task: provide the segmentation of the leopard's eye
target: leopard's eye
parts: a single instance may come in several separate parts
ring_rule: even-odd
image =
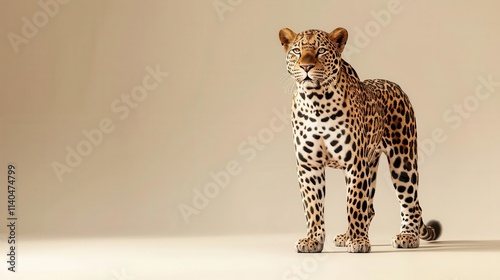
[[[292,51],[294,54],[300,54],[301,52],[300,48],[293,48]]]
[[[317,50],[317,54],[324,54],[326,52],[326,48],[320,48]]]

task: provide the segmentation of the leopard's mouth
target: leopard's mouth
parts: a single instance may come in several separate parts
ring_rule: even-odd
[[[306,73],[306,74],[305,78],[302,79],[302,83],[306,83],[307,82],[311,83],[314,82],[313,78],[310,78],[312,77],[308,74],[310,73]]]

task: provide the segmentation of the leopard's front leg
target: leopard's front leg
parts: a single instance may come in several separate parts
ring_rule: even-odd
[[[373,203],[373,199],[375,194],[376,186],[377,171],[379,162],[380,152],[379,152],[374,155],[373,161],[369,164],[368,188],[367,192],[368,196],[368,220],[366,226],[368,230],[372,220],[375,214]],[[338,247],[347,247],[349,243],[349,228],[345,233],[339,234],[334,238],[334,245]],[[346,183],[348,186],[348,181],[346,177]],[[349,202],[349,197],[347,197],[347,201]]]
[[[303,163],[298,163],[298,177],[302,199],[307,225],[307,235],[305,238],[299,239],[296,245],[297,252],[302,253],[317,253],[322,251],[325,239],[324,220],[324,211],[325,183],[324,167],[309,166]]]
[[[365,162],[360,162],[360,164],[353,168],[348,168],[345,172],[346,180],[348,191],[347,203],[348,225],[348,229],[345,235],[347,251],[357,253],[366,253],[371,251],[371,247],[368,234],[370,219],[371,221],[370,212],[369,183],[369,178],[367,178],[368,170],[365,166]]]

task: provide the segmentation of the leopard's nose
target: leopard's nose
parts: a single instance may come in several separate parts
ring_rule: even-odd
[[[308,72],[315,66],[311,64],[306,64],[304,65],[300,65],[301,68],[304,69],[305,72]]]

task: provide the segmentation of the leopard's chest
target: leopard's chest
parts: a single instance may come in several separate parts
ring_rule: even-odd
[[[330,131],[339,129],[345,126],[347,119],[350,115],[350,107],[340,98],[335,97],[333,93],[330,94],[319,91],[320,92],[304,93],[298,93],[293,101],[292,112],[292,120],[294,129],[298,131],[309,132],[315,131],[319,134],[324,134]]]
[[[328,100],[323,93],[298,94],[294,100],[292,111],[292,120],[296,151],[303,160],[310,163],[316,163],[336,168],[344,168],[357,157],[365,157],[370,162],[371,155],[380,149],[381,139],[384,132],[384,122],[383,107],[378,99],[360,93],[356,96],[361,98],[351,98],[348,102],[341,94],[333,95]]]
[[[323,100],[317,99],[311,99],[303,100],[297,97],[292,108],[292,122],[295,141],[295,147],[299,159],[310,164],[317,164],[324,165],[336,168],[344,168],[347,161],[351,159],[353,154],[354,125],[353,117],[351,114],[350,107],[341,100],[336,100],[335,98]]]

